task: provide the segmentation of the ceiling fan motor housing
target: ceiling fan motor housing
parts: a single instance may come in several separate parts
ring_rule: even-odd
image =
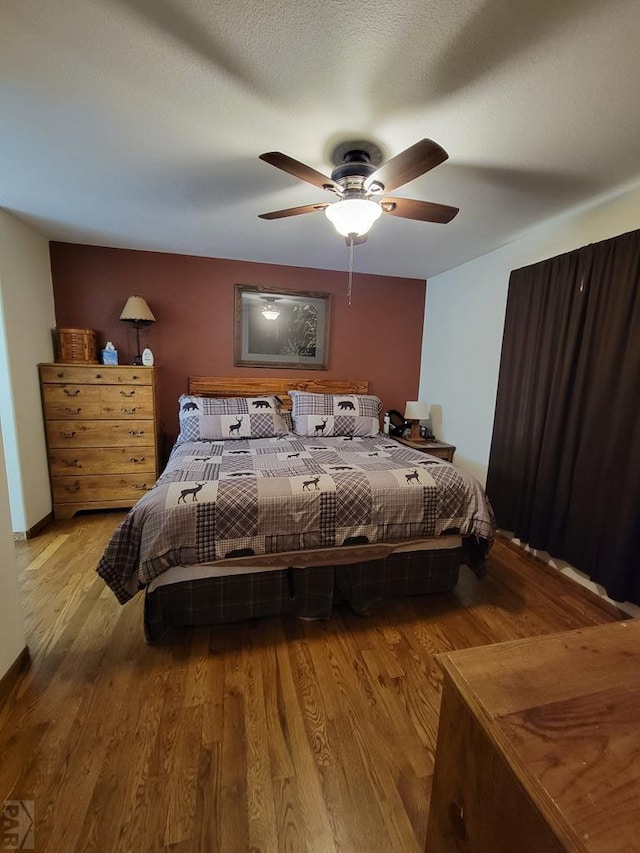
[[[338,166],[331,172],[331,179],[337,183],[341,183],[343,179],[354,177],[361,178],[362,182],[376,171],[377,167],[371,164],[369,155],[366,151],[357,149],[345,152],[343,163]]]

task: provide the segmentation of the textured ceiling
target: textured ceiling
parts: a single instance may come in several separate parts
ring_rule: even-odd
[[[367,244],[356,249],[356,270],[425,278],[505,244],[547,217],[640,177],[640,111],[638,107],[640,4],[637,0],[394,0],[233,0],[2,0],[0,7],[0,203],[52,239],[344,270],[348,251],[322,213],[274,221],[259,220],[256,214],[333,198],[258,160],[259,153],[277,149],[326,173],[332,169],[329,154],[334,144],[354,137],[374,140],[389,158],[425,136],[438,141],[451,159],[393,194],[460,206],[460,214],[448,225],[423,224],[385,215],[373,228]]]

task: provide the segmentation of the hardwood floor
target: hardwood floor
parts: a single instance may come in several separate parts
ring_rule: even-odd
[[[142,627],[142,596],[122,608],[94,572],[106,540],[123,515],[107,512],[54,523],[34,539],[16,545],[32,663],[0,709],[0,801],[22,799],[34,802],[36,851],[176,851],[352,853],[423,853],[441,690],[441,672],[433,656],[440,652],[613,621],[624,614],[500,540],[491,553],[488,576],[480,582],[465,568],[454,593],[394,601],[375,617],[363,618],[340,606],[328,622],[302,622],[292,618],[278,618],[186,631],[170,648],[145,646]]]

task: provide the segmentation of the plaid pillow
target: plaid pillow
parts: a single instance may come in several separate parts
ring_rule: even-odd
[[[250,398],[212,398],[183,395],[179,398],[179,413],[180,433],[177,440],[178,444],[189,441],[256,438],[265,438],[288,434],[289,430],[280,413],[280,402],[277,397],[269,396]]]
[[[377,396],[367,395],[327,395],[291,390],[289,394],[293,401],[292,416],[295,434],[306,436],[374,436],[380,433],[379,415],[383,405]]]

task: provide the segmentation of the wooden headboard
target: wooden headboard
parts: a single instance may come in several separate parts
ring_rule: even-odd
[[[217,377],[199,376],[188,378],[189,394],[208,397],[236,397],[240,396],[253,397],[267,395],[277,395],[282,401],[282,408],[286,410],[291,409],[291,399],[287,393],[289,389],[329,394],[368,394],[368,380],[311,379],[307,380],[278,378],[244,377]]]

